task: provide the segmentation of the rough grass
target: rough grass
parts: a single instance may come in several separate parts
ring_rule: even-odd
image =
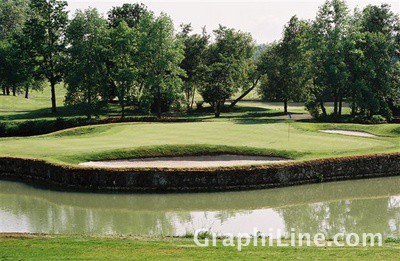
[[[201,248],[196,246],[191,239],[165,238],[158,239],[134,238],[100,238],[73,236],[22,236],[7,238],[3,236],[0,240],[0,259],[21,260],[90,260],[178,260],[248,260],[258,260],[262,259],[277,260],[335,260],[339,259],[352,260],[397,260],[400,249],[400,245],[396,243],[387,243],[380,247],[330,247],[324,248],[312,246],[308,247],[256,247],[252,246],[246,247],[240,252],[233,247],[223,247],[220,239],[217,243],[217,247],[209,247]]]

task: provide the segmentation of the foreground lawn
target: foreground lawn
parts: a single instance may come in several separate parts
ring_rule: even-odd
[[[354,260],[397,260],[400,249],[399,243],[385,244],[381,247],[330,247],[326,248],[308,247],[256,247],[252,246],[244,248],[240,253],[234,247],[225,247],[219,242],[217,247],[211,247],[201,248],[196,246],[191,239],[147,239],[117,238],[94,238],[74,236],[70,237],[60,236],[33,237],[29,236],[25,238],[0,238],[0,259],[21,260],[62,260],[66,259],[103,260],[139,259],[144,260],[212,260],[245,259],[258,260],[262,259],[275,260],[335,260],[339,259]]]

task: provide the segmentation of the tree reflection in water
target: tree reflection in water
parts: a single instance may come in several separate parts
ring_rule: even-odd
[[[44,190],[13,182],[0,181],[0,232],[31,232],[71,234],[109,234],[132,235],[180,235],[202,228],[223,232],[253,232],[253,226],[263,232],[269,228],[276,230],[281,228],[289,230],[293,227],[297,232],[310,233],[324,232],[329,236],[340,232],[365,233],[382,233],[387,236],[400,236],[400,177],[388,178],[328,183],[267,190],[223,193],[141,195],[72,193]]]

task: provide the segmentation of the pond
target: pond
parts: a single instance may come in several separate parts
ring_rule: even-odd
[[[385,236],[399,237],[400,233],[400,177],[385,178],[327,183],[266,190],[220,193],[184,194],[97,194],[62,192],[45,190],[14,182],[0,181],[0,232],[19,232],[63,234],[112,235],[172,236],[189,234],[200,228],[223,233],[252,233],[255,227],[260,232],[295,229],[296,232],[315,233],[322,232],[329,236],[340,232],[355,233],[381,233]]]

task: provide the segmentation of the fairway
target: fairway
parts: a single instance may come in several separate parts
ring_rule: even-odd
[[[104,125],[78,128],[41,136],[22,138],[1,138],[0,156],[27,157],[69,163],[78,164],[81,159],[90,159],[90,155],[103,152],[112,153],[112,151],[121,149],[132,150],[142,147],[148,147],[166,145],[217,145],[255,148],[280,151],[289,153],[302,153],[302,156],[293,156],[298,159],[305,159],[345,155],[364,154],[383,151],[395,151],[399,145],[399,137],[381,137],[373,138],[355,137],[333,134],[327,134],[312,130],[308,130],[310,123],[269,123],[243,124],[232,121],[207,121],[191,123],[131,123]]]

